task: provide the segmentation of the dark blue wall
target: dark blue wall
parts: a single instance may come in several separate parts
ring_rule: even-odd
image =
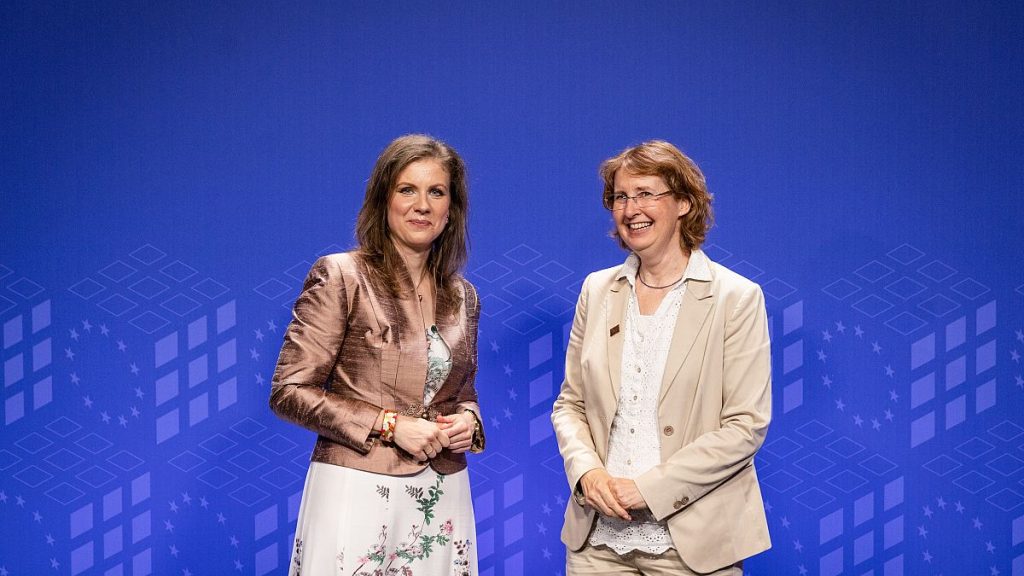
[[[282,329],[306,268],[317,254],[349,247],[366,177],[379,150],[398,134],[420,130],[444,138],[464,154],[471,173],[473,255],[467,273],[484,295],[480,388],[490,449],[472,462],[483,574],[557,574],[564,558],[558,536],[566,487],[547,417],[561,379],[566,327],[584,274],[622,260],[599,201],[596,165],[624,147],[655,136],[673,141],[700,163],[716,196],[717,222],[707,253],[761,283],[768,297],[774,341],[774,424],[758,460],[775,548],[746,563],[749,574],[1024,574],[1024,276],[1020,198],[1024,175],[1024,8],[1020,3],[882,2],[454,4],[122,3],[3,2],[0,6],[0,315],[4,385],[0,454],[0,574],[282,574],[312,436],[271,417],[265,404]]]

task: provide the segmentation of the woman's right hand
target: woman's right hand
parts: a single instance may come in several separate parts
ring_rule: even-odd
[[[439,427],[437,423],[420,418],[402,415],[398,415],[394,431],[394,443],[418,460],[422,462],[437,456],[443,448],[448,447],[450,442],[447,433]]]

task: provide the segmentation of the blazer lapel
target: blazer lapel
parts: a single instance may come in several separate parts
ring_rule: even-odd
[[[687,359],[708,316],[714,300],[711,290],[711,282],[706,281],[688,280],[686,290],[673,335],[659,397],[659,403],[663,400],[668,389],[675,379],[681,368]]]
[[[613,283],[607,298],[606,309],[606,335],[608,339],[608,352],[609,380],[612,386],[613,402],[612,406],[617,406],[619,397],[622,363],[622,356],[625,333],[624,314],[626,304],[630,293],[628,281],[619,278]]]

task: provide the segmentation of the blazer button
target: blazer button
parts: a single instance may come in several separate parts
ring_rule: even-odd
[[[663,430],[664,435],[669,436],[673,435],[674,433],[674,428],[671,426],[665,426]]]

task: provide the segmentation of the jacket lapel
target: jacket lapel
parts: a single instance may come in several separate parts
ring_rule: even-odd
[[[629,294],[629,284],[623,277],[613,283],[609,292],[606,305],[606,335],[608,339],[608,354],[609,380],[612,386],[613,402],[612,406],[617,406],[619,398],[622,363],[622,354],[625,335],[625,317],[624,313]]]
[[[686,290],[673,335],[659,396],[659,404],[664,398],[668,389],[676,379],[679,372],[689,355],[700,333],[714,302],[713,294],[711,290],[711,282],[692,280],[687,281]]]

